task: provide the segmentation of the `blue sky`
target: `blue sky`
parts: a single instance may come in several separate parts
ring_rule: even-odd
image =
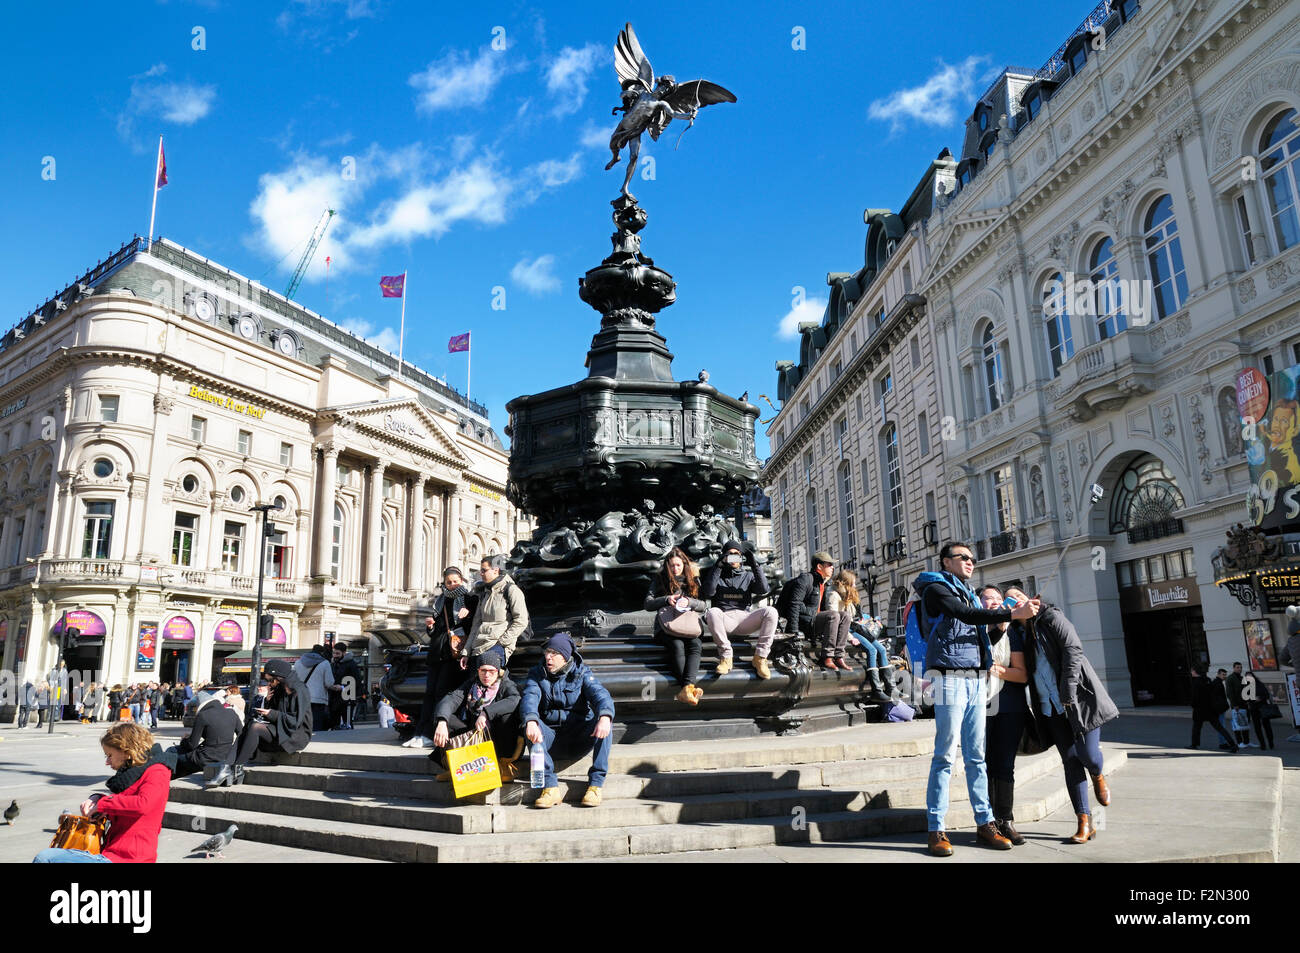
[[[71,5],[13,7],[0,44],[12,88],[0,109],[0,178],[5,184],[0,234],[6,273],[0,291],[8,327],[134,233],[147,230],[156,137],[165,136],[170,182],[159,194],[156,232],[281,291],[326,205],[339,211],[296,300],[396,352],[399,301],[379,297],[378,276],[410,270],[405,357],[464,391],[465,355],[445,353],[449,335],[473,332],[473,392],[502,430],[509,398],[578,380],[598,316],[577,298],[577,278],[609,253],[610,210],[623,170],[603,172],[618,90],[611,49],[624,22],[631,19],[656,73],[712,80],[734,91],[739,103],[708,107],[679,142],[680,121],[641,153],[655,158],[654,181],[633,178],[632,190],[650,214],[642,248],[678,280],[678,303],[659,315],[681,380],[707,368],[720,391],[774,396],[773,361],[798,356],[781,325],[821,317],[827,272],[855,269],[862,261],[864,207],[900,208],[931,159],[945,146],[958,149],[963,120],[991,78],[1006,65],[1040,66],[1092,8],[1081,2],[817,5],[670,3],[615,9],[607,3],[451,5],[377,0],[302,0],[125,3],[108,8]],[[807,289],[807,312],[791,315],[794,287]],[[496,287],[506,288],[505,310],[492,310]]]

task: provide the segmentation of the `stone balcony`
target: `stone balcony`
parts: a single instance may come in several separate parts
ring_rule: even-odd
[[[1076,351],[1072,359],[1063,365],[1059,377],[1044,387],[1048,400],[1075,420],[1090,420],[1100,412],[1114,410],[1127,402],[1131,396],[1149,393],[1155,389],[1156,364],[1161,350],[1171,339],[1185,336],[1190,327],[1189,317],[1184,312],[1147,327],[1134,328]]]
[[[156,589],[169,595],[217,596],[256,599],[258,576],[211,570],[114,560],[43,558],[21,566],[0,570],[0,589],[23,584],[43,587],[70,586]],[[407,614],[418,601],[419,593],[311,580],[266,577],[263,586],[263,601],[303,606],[311,602],[331,602],[369,611],[379,610]]]

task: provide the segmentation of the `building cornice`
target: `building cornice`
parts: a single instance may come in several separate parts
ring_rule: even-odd
[[[887,359],[892,351],[924,317],[927,304],[924,296],[912,293],[904,296],[893,313],[850,361],[840,376],[824,393],[810,414],[798,423],[788,439],[774,452],[760,473],[760,483],[787,465],[841,406],[841,400],[864,384],[873,370]]]

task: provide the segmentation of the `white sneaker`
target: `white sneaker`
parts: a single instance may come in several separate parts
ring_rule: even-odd
[[[402,747],[407,748],[416,748],[420,749],[432,747],[432,740],[424,736],[415,736],[403,743]]]
[[[1260,747],[1259,743],[1249,742],[1247,747],[1256,748],[1260,748]]]

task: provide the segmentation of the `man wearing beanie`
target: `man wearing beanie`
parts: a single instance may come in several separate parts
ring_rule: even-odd
[[[768,583],[752,552],[747,552],[737,541],[729,541],[724,544],[720,558],[706,574],[702,583],[701,596],[712,603],[704,618],[720,655],[715,674],[721,677],[732,669],[732,648],[728,635],[757,635],[752,664],[760,679],[771,678],[771,672],[767,659],[777,630],[778,614],[773,606],[752,607],[754,602],[768,595]]]
[[[552,808],[564,800],[554,768],[555,757],[574,761],[592,750],[593,764],[589,771],[589,785],[581,802],[584,807],[595,807],[601,804],[601,790],[607,773],[612,740],[611,734],[614,706],[611,697],[575,650],[573,641],[568,632],[560,632],[550,638],[543,648],[542,661],[528,672],[519,713],[529,743],[544,745],[545,751],[545,786],[534,806],[538,808]]]

